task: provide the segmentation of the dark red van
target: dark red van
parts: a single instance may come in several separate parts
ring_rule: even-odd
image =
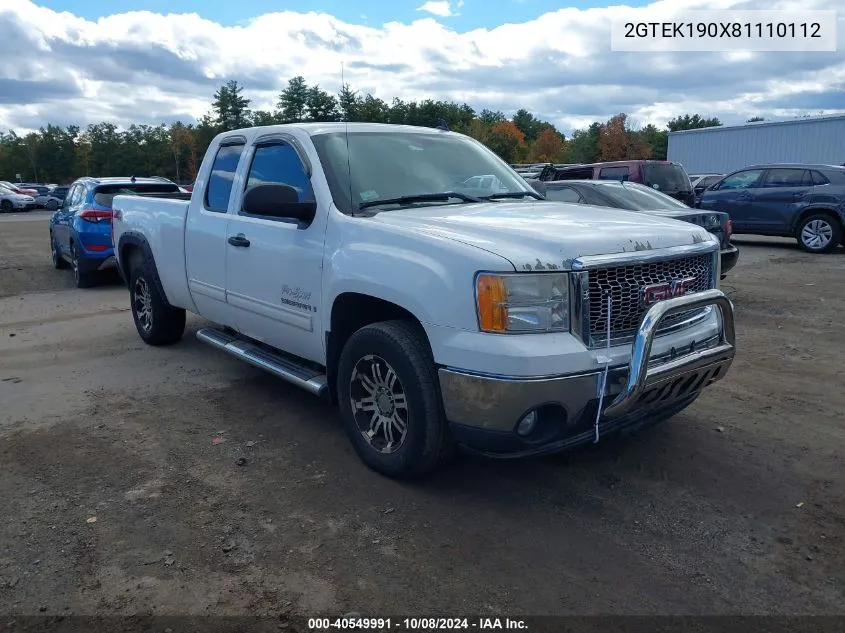
[[[694,192],[688,175],[681,164],[669,161],[641,160],[630,160],[588,164],[550,166],[543,170],[540,179],[546,181],[585,179],[631,181],[651,187],[693,207],[695,200]]]

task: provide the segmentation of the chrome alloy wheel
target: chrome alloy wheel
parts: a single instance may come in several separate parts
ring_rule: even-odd
[[[134,288],[133,307],[139,323],[144,332],[151,331],[153,323],[153,316],[152,299],[150,289],[145,279],[140,277],[136,280]]]
[[[401,447],[407,435],[409,413],[404,389],[394,369],[381,357],[374,355],[366,355],[357,362],[350,377],[350,398],[354,418],[363,437],[374,450],[383,453],[393,453]]]
[[[808,248],[814,250],[820,250],[826,248],[830,243],[833,237],[833,228],[829,222],[823,219],[814,219],[806,224],[801,231],[801,242]]]

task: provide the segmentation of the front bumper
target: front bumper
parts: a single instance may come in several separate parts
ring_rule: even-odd
[[[632,344],[629,364],[609,368],[599,424],[599,433],[619,430],[672,416],[693,402],[703,389],[726,375],[735,355],[735,336],[732,304],[720,290],[715,289],[658,302],[646,313]],[[451,368],[440,368],[439,379],[445,412],[455,439],[461,444],[493,456],[512,457],[555,452],[594,440],[602,371],[592,371],[579,374],[530,378],[487,375],[465,372]],[[720,332],[715,338],[654,358],[651,351],[655,336],[661,322],[669,315],[711,305],[717,307],[721,313]],[[522,437],[516,430],[520,420],[531,411],[537,411],[537,421],[532,432]]]
[[[735,246],[729,243],[728,247],[720,251],[721,269],[722,276],[734,267],[738,261],[739,255],[739,249]]]

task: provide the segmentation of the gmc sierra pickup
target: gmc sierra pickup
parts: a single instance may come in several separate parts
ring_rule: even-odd
[[[132,315],[140,337],[150,345],[172,344],[182,338],[188,310],[215,324],[197,330],[198,339],[335,403],[356,452],[368,466],[391,477],[418,475],[435,468],[459,446],[495,457],[520,457],[563,450],[623,429],[667,419],[691,404],[705,387],[725,376],[735,354],[733,308],[719,288],[719,242],[704,229],[687,222],[545,200],[488,148],[466,136],[442,130],[391,125],[314,123],[251,128],[218,134],[206,153],[189,200],[115,196],[112,227],[118,267],[129,288]]]

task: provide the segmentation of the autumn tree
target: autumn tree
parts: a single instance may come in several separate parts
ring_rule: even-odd
[[[598,143],[601,161],[629,160],[646,159],[650,157],[650,150],[642,134],[628,129],[626,114],[620,113],[610,118],[601,128]]]
[[[526,150],[525,135],[512,121],[503,121],[493,125],[490,130],[490,134],[486,143],[494,152],[507,162],[514,163],[520,160]]]
[[[544,162],[560,162],[565,148],[564,139],[562,135],[552,128],[547,128],[542,131],[534,142],[530,146],[528,154],[528,161],[537,163]]]

